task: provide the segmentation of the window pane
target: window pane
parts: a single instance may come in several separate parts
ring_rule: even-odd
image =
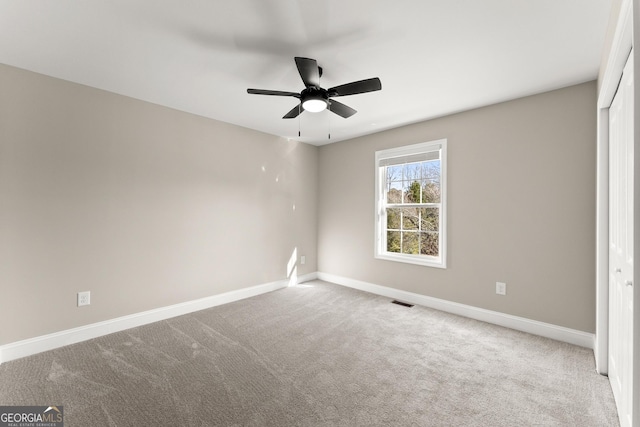
[[[404,180],[409,181],[420,180],[422,176],[422,163],[409,163],[404,165]]]
[[[400,232],[398,231],[388,231],[387,234],[387,251],[390,252],[400,253]]]
[[[399,230],[401,225],[401,209],[388,208],[386,209],[387,221],[387,229],[394,229]]]
[[[424,192],[423,201],[425,203],[440,203],[440,172],[441,174],[440,160],[422,162],[423,186],[423,194]]]
[[[426,233],[422,232],[424,233],[420,233],[420,254],[424,255],[437,256],[439,255],[439,233]]]
[[[420,211],[420,231],[439,231],[439,208],[421,208]]]
[[[420,253],[420,244],[419,233],[415,232],[402,232],[402,253],[409,254],[416,254],[416,255]]]
[[[420,203],[421,197],[421,191],[422,191],[420,182],[416,180],[417,181],[405,181],[405,189],[404,187],[405,195],[405,203]]]
[[[387,182],[394,181],[402,181],[403,179],[403,165],[398,165],[394,166],[390,166],[386,167]]]
[[[387,203],[402,203],[402,196],[403,190],[402,185],[402,181],[392,181],[388,183]]]
[[[441,195],[439,181],[433,180],[424,181],[423,188],[423,203],[441,203]]]
[[[422,175],[423,179],[439,179],[441,170],[440,164],[440,160],[428,161],[421,163],[422,169]]]
[[[419,230],[420,223],[419,220],[419,208],[403,208],[402,211],[402,230]]]

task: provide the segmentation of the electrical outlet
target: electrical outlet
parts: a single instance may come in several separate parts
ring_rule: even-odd
[[[303,265],[306,263],[306,256],[302,255],[300,259],[300,264]]]
[[[500,282],[496,282],[496,294],[502,295],[506,295],[506,283]]]
[[[83,306],[90,305],[90,291],[87,291],[83,292],[78,292],[77,297],[77,305],[78,307]]]

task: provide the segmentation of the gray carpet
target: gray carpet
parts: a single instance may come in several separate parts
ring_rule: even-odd
[[[65,426],[546,426],[618,426],[618,421],[608,379],[595,373],[593,352],[586,349],[421,307],[407,308],[390,303],[389,299],[335,285],[314,281],[230,304],[124,331],[0,365],[0,405],[64,405]]]

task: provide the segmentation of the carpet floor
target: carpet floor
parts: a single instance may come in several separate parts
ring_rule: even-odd
[[[619,426],[609,380],[596,373],[592,350],[417,306],[410,308],[399,306],[382,297],[317,280],[266,294],[117,333],[5,363],[0,366],[0,405],[63,405],[66,427],[119,426],[579,426]]]

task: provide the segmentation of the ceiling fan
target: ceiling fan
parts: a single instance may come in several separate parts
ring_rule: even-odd
[[[289,119],[297,117],[302,111],[319,112],[328,109],[334,113],[344,118],[348,118],[358,111],[331,98],[336,97],[364,93],[381,90],[381,82],[379,78],[372,78],[353,82],[325,89],[320,86],[320,78],[322,75],[322,68],[318,66],[316,60],[307,58],[295,57],[296,65],[306,88],[299,93],[293,92],[257,89],[246,89],[249,94],[281,96],[288,96],[300,99],[300,103],[286,114],[282,118]]]

